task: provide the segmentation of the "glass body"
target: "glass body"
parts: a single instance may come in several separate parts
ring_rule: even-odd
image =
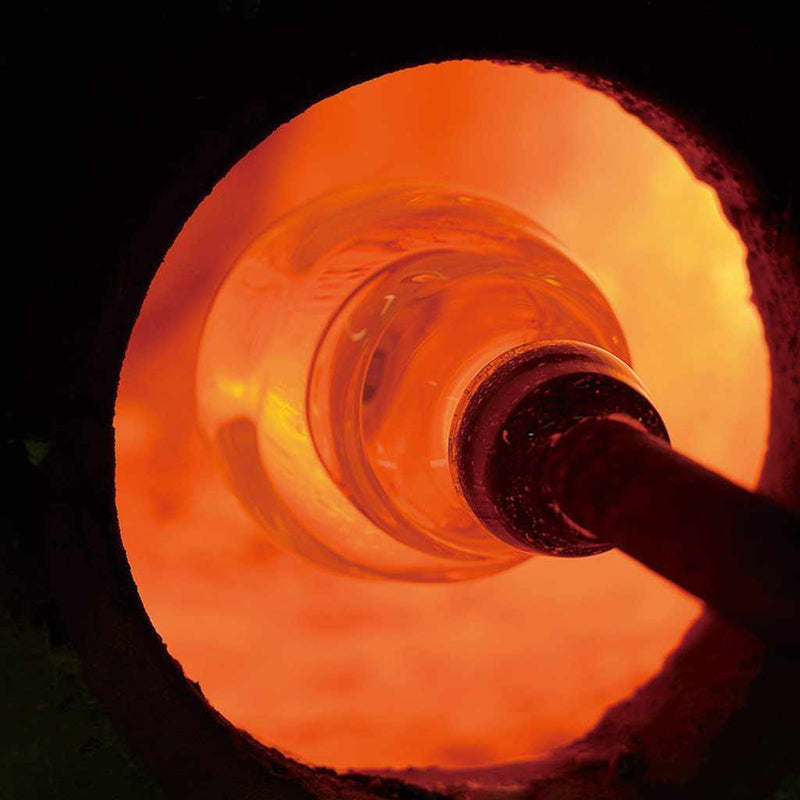
[[[325,567],[349,574],[421,581],[461,580],[502,570],[530,557],[489,533],[475,517],[453,481],[448,456],[448,435],[457,403],[475,375],[496,356],[520,344],[552,339],[569,339],[594,344],[630,362],[621,328],[597,287],[545,230],[510,207],[444,187],[402,184],[349,187],[306,204],[274,223],[237,259],[217,293],[206,322],[198,358],[197,391],[200,422],[245,507],[260,522],[271,539]]]

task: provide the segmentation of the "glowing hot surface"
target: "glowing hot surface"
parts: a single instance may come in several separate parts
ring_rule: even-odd
[[[233,494],[200,434],[195,409],[195,365],[202,327],[216,288],[239,255],[280,215],[325,192],[350,184],[399,179],[450,185],[512,205],[551,230],[587,264],[625,331],[635,367],[663,415],[675,445],[746,485],[754,485],[764,448],[769,380],[761,325],[750,302],[742,245],[723,217],[712,191],[697,182],[673,150],[607,99],[558,76],[541,75],[527,68],[464,62],[424,67],[387,76],[328,99],[279,130],[241,161],[207,198],[182,230],[151,287],[127,353],[117,407],[117,498],[123,538],[146,607],[169,648],[222,713],[260,738],[306,760],[343,767],[438,763],[459,766],[531,755],[582,733],[612,703],[653,672],[698,610],[695,602],[616,552],[579,562],[537,558],[497,575],[461,583],[424,585],[342,578],[275,549]],[[293,410],[275,402],[273,412],[290,422]]]
[[[459,580],[492,573],[519,563],[526,556],[493,537],[479,524],[456,489],[446,453],[454,409],[469,382],[492,358],[520,343],[566,338],[589,342],[629,359],[621,328],[599,290],[540,227],[516,211],[492,201],[434,186],[376,183],[339,190],[307,204],[275,223],[243,253],[218,291],[206,323],[199,351],[197,392],[202,427],[220,454],[235,491],[269,538],[326,567],[345,573],[423,581]]]

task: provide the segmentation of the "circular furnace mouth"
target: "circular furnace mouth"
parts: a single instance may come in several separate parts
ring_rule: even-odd
[[[438,788],[462,781],[482,782],[488,791],[506,791],[509,785],[539,780],[551,780],[554,774],[561,774],[564,780],[573,780],[569,775],[571,767],[576,764],[576,753],[586,754],[590,763],[603,763],[604,776],[611,770],[612,780],[628,781],[631,775],[645,774],[652,783],[678,784],[693,771],[696,761],[713,732],[697,745],[697,753],[690,747],[683,751],[684,761],[676,764],[674,760],[667,766],[657,764],[661,753],[658,726],[647,715],[648,708],[663,707],[667,697],[673,705],[672,725],[679,719],[688,719],[698,712],[696,695],[705,691],[729,682],[731,693],[730,705],[715,703],[709,714],[717,714],[717,724],[721,726],[739,702],[736,695],[748,681],[759,658],[759,646],[746,635],[706,615],[696,624],[680,649],[670,658],[666,670],[633,699],[612,710],[586,740],[557,751],[548,758],[520,767],[521,771],[505,768],[480,768],[451,775],[433,768],[426,773],[408,773],[403,776],[413,781]],[[281,759],[271,751],[262,749],[243,738],[241,747],[251,747],[265,765],[279,761],[292,779],[323,796],[334,791],[368,791],[369,781],[343,777],[344,789],[333,789],[337,782],[326,773],[310,770]],[[704,168],[723,169],[709,153],[692,142],[687,134],[665,116],[648,117],[648,122],[667,134],[685,154],[691,166],[702,175]],[[755,239],[755,230],[746,226],[747,217],[738,210],[737,221],[744,226],[739,230],[749,248],[751,273],[757,299],[769,293],[770,267],[764,265],[762,278],[758,268],[764,255],[763,243]],[[239,734],[216,718],[188,684],[177,689],[184,712],[174,715],[175,720],[196,714],[210,726],[216,726],[222,741],[229,736],[234,740]],[[66,617],[77,632],[76,636],[87,654],[94,650],[95,656],[102,659],[103,646],[76,620],[74,614],[82,604],[74,601],[65,603]],[[736,196],[734,184],[723,180],[720,196],[726,210],[745,206],[745,199]],[[783,485],[777,478],[779,471],[768,462],[761,487],[776,494]],[[792,362],[780,346],[772,351],[773,379],[777,383],[780,365]],[[685,698],[686,682],[681,676],[689,672],[698,680],[692,685],[693,700],[681,705],[681,697]],[[783,303],[792,303],[791,284],[781,279],[778,290]],[[224,744],[215,764],[239,763]],[[57,584],[69,595],[76,570],[72,578],[57,578]],[[257,782],[261,773],[251,761],[247,767],[248,779]],[[148,600],[134,559],[133,570],[147,608]],[[86,668],[90,681],[102,687],[103,681],[92,668]],[[124,514],[120,508],[123,540],[130,554],[132,549],[126,537]],[[144,657],[158,659],[159,649],[143,648]],[[162,512],[170,513],[170,497],[162,497]],[[136,744],[137,734],[133,733],[134,749],[147,751],[148,745]],[[771,345],[769,316],[765,315],[766,336]],[[723,670],[717,660],[721,652],[727,656]],[[637,108],[653,114],[653,109],[642,103]],[[379,793],[385,785],[377,781],[372,788]],[[142,636],[151,635],[145,624],[140,631]],[[191,677],[191,670],[184,659],[180,659]],[[776,439],[773,413],[772,440]],[[157,628],[164,634],[162,625],[154,619]],[[173,669],[165,659],[163,669]],[[207,743],[210,755],[216,746]],[[612,740],[611,754],[605,749]],[[781,453],[779,442],[773,452]],[[704,166],[701,162],[702,158],[710,159]],[[166,635],[167,645],[171,646],[170,636]],[[623,100],[629,104],[633,102],[626,96]],[[710,669],[712,662],[715,668],[713,676]]]
[[[470,768],[542,756],[591,730],[607,707],[622,700],[655,673],[701,609],[697,602],[618,551],[582,564],[530,557],[486,532],[460,497],[450,473],[447,440],[457,402],[477,372],[511,346],[548,339],[573,339],[599,346],[634,366],[662,409],[676,446],[754,486],[767,436],[768,360],[759,317],[750,300],[744,249],[710,189],[697,180],[672,147],[609,99],[572,80],[526,67],[462,61],[418,67],[378,78],[320,102],[270,136],[236,165],[188,220],[152,282],[127,350],[116,407],[117,505],[127,557],[150,618],[188,674],[231,722],[302,760],[343,769]]]

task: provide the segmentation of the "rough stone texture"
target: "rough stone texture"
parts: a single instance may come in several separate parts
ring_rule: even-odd
[[[539,7],[494,19],[485,11],[465,11],[441,22],[395,9],[390,23],[334,17],[280,24],[255,2],[136,19],[133,4],[89,13],[41,6],[37,19],[6,22],[3,53],[6,151],[5,186],[21,217],[38,228],[35,239],[23,239],[13,218],[6,236],[25,256],[5,263],[20,284],[4,296],[12,355],[5,405],[4,463],[10,476],[0,548],[0,585],[6,646],[28,662],[24,669],[2,670],[5,736],[3,767],[14,781],[33,756],[46,766],[66,740],[51,735],[55,728],[86,731],[95,753],[63,751],[47,785],[12,785],[10,797],[109,796],[159,796],[158,784],[169,796],[194,798],[428,796],[426,791],[370,776],[341,776],[304,767],[253,741],[221,719],[171,658],[144,613],[124,555],[114,508],[112,419],[117,380],[125,346],[151,277],[181,225],[224,172],[275,127],[326,95],[394,69],[449,58],[492,58],[566,70],[608,93],[678,147],[697,175],[717,189],[727,214],[749,247],[754,294],[765,321],[775,380],[770,445],[762,490],[797,508],[800,495],[800,270],[798,266],[798,164],[792,89],[799,61],[790,26],[770,8],[750,6],[740,19],[727,7],[724,20],[699,9],[684,17],[670,3],[650,2],[608,12],[576,9],[546,12]],[[434,788],[466,787],[473,796],[523,796],[539,798],[792,797],[800,774],[800,691],[793,653],[766,652],[748,635],[708,616],[697,623],[659,676],[609,713],[590,735],[539,763],[469,773],[410,775]],[[27,738],[12,720],[33,719],[32,695],[44,697],[57,660],[68,660],[71,688],[56,684],[46,721]],[[88,780],[77,796],[72,787],[79,772]],[[15,181],[35,190],[28,203]]]

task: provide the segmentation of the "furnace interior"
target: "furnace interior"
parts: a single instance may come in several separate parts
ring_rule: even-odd
[[[514,206],[552,231],[588,270],[621,320],[635,367],[664,418],[676,447],[748,487],[755,487],[766,446],[769,366],[760,318],[750,302],[744,246],[723,215],[714,191],[697,180],[674,149],[611,100],[566,78],[519,66],[461,61],[414,68],[384,76],[324,100],[273,133],[231,170],[187,221],[152,283],[128,347],[116,406],[117,504],[125,547],[147,611],[166,643],[214,705],[236,724],[301,760],[341,767],[372,768],[432,764],[461,767],[537,755],[582,733],[612,704],[654,673],[699,610],[697,602],[617,552],[578,562],[536,558],[503,574],[470,582],[433,586],[349,579],[328,574],[274,548],[233,497],[200,434],[195,417],[195,362],[202,326],[217,287],[235,258],[271,221],[305,201],[345,185],[383,180],[422,180],[458,187]]]

